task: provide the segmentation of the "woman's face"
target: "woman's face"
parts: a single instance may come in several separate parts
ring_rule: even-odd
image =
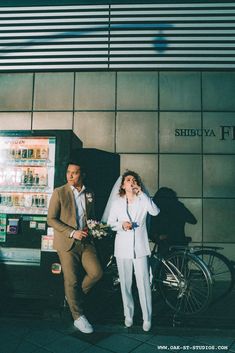
[[[132,192],[134,188],[138,186],[136,179],[131,175],[127,175],[124,180],[123,185],[122,183],[122,188],[127,192]]]

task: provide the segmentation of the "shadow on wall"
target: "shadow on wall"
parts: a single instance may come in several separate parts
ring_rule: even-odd
[[[168,45],[168,41],[164,34],[164,30],[169,29],[173,27],[173,25],[168,23],[145,23],[147,24],[139,23],[126,23],[121,24],[109,24],[102,26],[94,26],[90,29],[83,30],[79,31],[70,30],[62,32],[58,32],[54,31],[42,37],[35,37],[29,40],[20,42],[23,43],[18,45],[16,50],[25,48],[30,49],[30,47],[35,45],[40,46],[46,43],[56,44],[56,43],[60,44],[61,39],[68,38],[86,38],[88,35],[99,36],[102,29],[108,31],[108,40],[112,42],[112,36],[115,35],[115,30],[133,30],[137,31],[136,35],[138,35],[138,30],[149,30],[156,31],[150,44],[155,50],[157,52],[160,54],[164,53],[167,49]],[[12,53],[12,49],[8,45],[1,48],[2,52],[0,56],[4,57],[9,55],[8,51],[5,50],[9,49]],[[123,33],[123,36],[125,36],[129,33]],[[84,44],[84,41],[81,43]]]
[[[178,200],[177,193],[173,190],[167,187],[162,187],[154,194],[153,200],[160,210],[159,215],[151,217],[150,232],[150,239],[158,243],[159,247],[159,251],[162,255],[166,255],[171,245],[180,245],[187,244],[190,240],[186,237],[185,232],[185,223],[196,224],[197,220],[191,212],[187,209],[183,203]]]

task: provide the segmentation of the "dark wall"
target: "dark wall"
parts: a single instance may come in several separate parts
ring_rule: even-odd
[[[96,208],[96,213],[97,219],[101,218],[107,201],[110,193],[115,182],[120,174],[120,156],[115,153],[111,153],[103,151],[97,149],[87,148],[82,148],[84,149],[79,149],[73,152],[73,159],[77,159],[82,162],[85,168],[86,176],[85,180],[85,184],[91,188],[95,192]]]

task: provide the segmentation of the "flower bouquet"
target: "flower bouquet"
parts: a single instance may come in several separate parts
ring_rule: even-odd
[[[113,232],[110,226],[105,223],[90,219],[88,220],[87,221],[87,226],[88,236],[90,236],[99,240],[106,237],[111,236],[112,236]]]

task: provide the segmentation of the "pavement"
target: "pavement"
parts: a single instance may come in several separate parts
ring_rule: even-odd
[[[235,289],[223,299],[211,306],[203,313],[187,318],[175,318],[172,312],[167,308],[165,303],[157,296],[153,303],[153,323],[151,331],[147,333],[143,332],[140,310],[137,302],[133,328],[124,328],[122,305],[119,291],[107,295],[97,296],[98,290],[94,290],[90,295],[87,302],[87,316],[94,326],[95,332],[91,334],[83,334],[74,328],[68,308],[55,305],[49,301],[24,299],[8,300],[1,306],[0,327],[0,353],[91,353],[129,353],[184,352],[206,351],[229,352],[235,352]]]

